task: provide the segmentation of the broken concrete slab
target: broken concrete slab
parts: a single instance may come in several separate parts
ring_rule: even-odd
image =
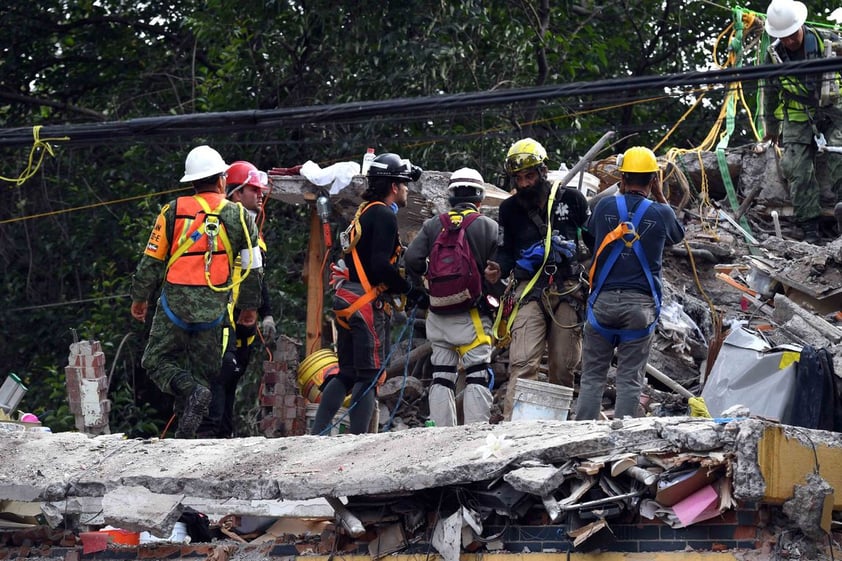
[[[77,433],[39,434],[15,433],[0,439],[0,452],[6,461],[0,477],[0,500],[57,501],[76,496],[104,496],[105,492],[125,486],[141,486],[153,493],[178,494],[214,499],[267,500],[410,493],[421,490],[497,479],[528,460],[560,465],[571,459],[629,454],[658,455],[683,454],[685,458],[716,456],[729,461],[734,475],[734,494],[737,499],[782,501],[792,496],[792,485],[813,470],[813,449],[821,460],[817,468],[833,487],[842,488],[842,473],[834,473],[834,466],[842,464],[842,435],[792,427],[751,419],[728,422],[681,417],[649,418],[609,422],[522,421],[515,423],[410,429],[397,433],[275,439],[251,438],[232,440],[125,440],[118,435],[90,438]],[[480,449],[489,434],[505,437],[509,444],[498,456],[483,458]],[[833,508],[842,509],[842,497],[837,497]]]
[[[144,487],[134,486],[128,486],[117,488],[105,494],[102,500],[103,515],[105,523],[124,530],[143,531],[148,531],[155,536],[162,538],[170,536],[175,524],[179,519],[184,509],[182,505],[185,495],[165,495],[151,492]]]

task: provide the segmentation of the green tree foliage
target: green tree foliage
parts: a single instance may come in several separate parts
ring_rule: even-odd
[[[412,98],[667,74],[713,67],[712,46],[734,15],[714,3],[679,0],[623,0],[598,4],[590,0],[484,0],[347,3],[275,0],[130,2],[125,0],[5,0],[0,10],[5,29],[0,41],[0,127],[9,128],[76,123],[95,131],[100,122],[197,113],[258,110]],[[544,141],[554,162],[575,162],[606,130],[616,130],[623,143],[655,144],[679,120],[695,93],[663,88],[646,91],[619,90],[608,96],[581,95],[449,112],[432,107],[399,115],[253,127],[196,129],[169,136],[144,137],[154,124],[140,125],[128,137],[103,137],[83,143],[54,140],[36,175],[19,185],[7,183],[0,190],[0,269],[2,273],[2,370],[20,373],[31,389],[23,405],[46,416],[55,431],[74,429],[63,398],[63,368],[73,336],[101,340],[111,369],[112,429],[155,434],[169,417],[169,401],[148,384],[139,365],[146,330],[128,315],[130,278],[158,208],[177,194],[184,156],[192,146],[209,142],[229,161],[247,159],[264,169],[313,161],[323,164],[359,158],[367,146],[399,152],[430,170],[475,166],[491,181],[497,177],[506,148],[516,138],[530,134]],[[265,231],[270,248],[268,280],[282,332],[303,339],[304,287],[300,277],[308,235],[306,208],[269,201]],[[717,114],[721,91],[709,94],[710,102],[684,121],[671,143],[691,148],[705,136]],[[0,176],[18,178],[30,158],[26,147],[2,148]],[[256,393],[253,373],[244,414],[249,417]],[[826,15],[830,2],[815,2],[811,11]],[[763,11],[767,5],[754,2],[749,8]],[[44,146],[33,153],[37,163]]]

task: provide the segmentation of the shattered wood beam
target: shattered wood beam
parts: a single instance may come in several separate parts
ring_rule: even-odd
[[[310,229],[304,282],[307,290],[305,350],[307,354],[321,349],[321,335],[324,322],[323,312],[324,304],[324,270],[322,266],[325,256],[325,244],[322,233],[321,221],[316,211],[315,204],[311,204],[310,215]]]

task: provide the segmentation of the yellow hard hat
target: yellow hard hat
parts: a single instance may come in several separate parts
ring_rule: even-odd
[[[650,173],[659,171],[657,159],[653,151],[648,148],[641,146],[636,146],[628,149],[623,155],[618,158],[618,168],[620,172],[641,173]]]
[[[505,163],[505,169],[507,173],[516,173],[520,171],[542,165],[547,159],[547,153],[544,147],[538,142],[531,138],[524,138],[514,143],[508,151]]]

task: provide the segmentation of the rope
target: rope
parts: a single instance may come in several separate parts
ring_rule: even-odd
[[[25,216],[8,219],[0,221],[0,224],[4,224],[29,220],[37,218],[41,218],[63,214],[103,206],[122,203],[134,200],[142,199],[183,191],[192,190],[192,187],[181,187],[173,189],[124,198],[115,200],[96,203],[75,207]]]
[[[26,166],[17,178],[9,178],[4,176],[0,176],[0,180],[13,184],[17,187],[22,185],[36,174],[43,162],[45,155],[55,156],[53,148],[49,141],[70,141],[69,136],[40,139],[40,130],[43,125],[37,125],[33,127],[33,143],[29,153]]]
[[[373,378],[370,384],[360,396],[360,399],[369,393],[377,384],[380,377],[387,367],[391,358],[407,330],[412,327],[408,340],[407,351],[407,365],[404,369],[408,368],[409,354],[409,347],[411,343],[412,335],[417,307],[414,307],[408,315],[406,323],[395,341],[391,346],[390,351],[384,360],[381,367]],[[351,404],[343,414],[319,433],[319,437],[329,435],[332,429],[340,424],[350,413],[359,402],[359,400]],[[400,405],[400,400],[395,409],[395,413]],[[389,424],[394,417],[394,413],[390,418]],[[403,388],[401,388],[401,395],[402,397]]]

